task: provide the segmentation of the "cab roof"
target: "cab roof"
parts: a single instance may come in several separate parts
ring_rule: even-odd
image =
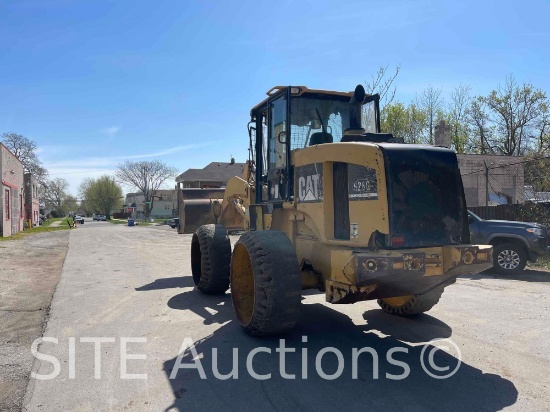
[[[353,91],[347,92],[343,92],[326,90],[314,89],[310,89],[305,86],[273,86],[266,94],[269,96],[251,109],[251,116],[259,109],[266,105],[268,100],[279,94],[281,94],[285,91],[289,89],[291,90],[291,95],[296,97],[301,96],[304,94],[330,95],[344,97],[349,99],[353,96]]]

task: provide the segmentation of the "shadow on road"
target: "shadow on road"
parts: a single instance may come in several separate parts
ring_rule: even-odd
[[[156,279],[155,281],[146,285],[134,289],[137,291],[146,291],[164,289],[175,288],[194,287],[193,277],[189,276],[183,277],[176,277]]]
[[[391,315],[381,310],[370,310],[364,313],[363,317],[367,323],[364,329],[367,332],[379,331],[385,335],[389,335],[398,340],[413,343],[427,342],[433,339],[449,338],[452,334],[452,329],[445,323],[427,314],[423,314],[408,318]]]
[[[280,367],[279,338],[256,339],[245,335],[234,320],[229,296],[205,296],[196,291],[179,294],[169,301],[169,307],[189,309],[212,321],[225,323],[211,335],[193,344],[197,357],[189,350],[185,351],[181,362],[190,365],[201,364],[207,379],[201,379],[197,369],[178,369],[174,379],[170,379],[178,356],[165,361],[163,368],[174,395],[174,403],[167,409],[172,411],[221,409],[245,411],[270,410],[459,410],[477,410],[496,411],[516,403],[518,393],[513,383],[498,375],[485,373],[463,361],[454,375],[447,379],[435,379],[426,373],[421,361],[424,345],[411,343],[451,336],[451,327],[427,314],[411,319],[396,318],[377,310],[364,314],[367,325],[355,325],[348,316],[320,304],[303,304],[301,317],[292,333],[283,337],[286,348],[295,348],[295,352],[287,353],[284,371],[288,374],[295,374],[295,379],[283,379]],[[329,347],[336,349],[343,355],[340,361],[333,352],[322,356],[322,372],[331,376],[343,365],[342,374],[333,380],[324,379],[315,365],[320,351]],[[459,364],[458,358],[438,349],[433,357],[436,366],[453,369]],[[259,380],[252,377],[247,365],[247,355],[257,347],[264,347],[264,352],[257,353],[252,362],[255,374],[272,374],[269,379]],[[235,364],[238,369],[238,379],[217,380],[212,369],[215,364],[220,374],[229,374]],[[364,353],[358,357],[356,377],[352,371],[354,348],[372,348],[376,354]],[[393,380],[392,375],[404,375],[407,367],[411,371],[405,379]],[[203,308],[218,308],[214,316]],[[432,347],[428,346],[424,356],[425,364]],[[389,358],[388,352],[395,347],[400,349]],[[234,361],[234,347],[238,352]],[[182,342],[187,336],[181,335]]]
[[[462,278],[468,278],[472,280],[491,279],[495,279],[514,280],[530,282],[550,282],[550,272],[526,269],[520,273],[515,275],[511,274],[500,274],[496,272],[492,271],[488,271],[472,275],[461,275]]]
[[[168,306],[173,309],[180,310],[190,310],[200,316],[204,319],[203,324],[224,323],[233,319],[234,314],[231,302],[231,298],[229,294],[219,295],[207,295],[203,294],[197,290],[192,290],[173,296],[168,302]]]

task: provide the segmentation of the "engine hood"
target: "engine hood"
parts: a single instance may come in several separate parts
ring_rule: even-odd
[[[487,226],[502,227],[526,228],[543,228],[544,226],[536,223],[526,222],[522,222],[502,220],[482,220],[483,224]]]

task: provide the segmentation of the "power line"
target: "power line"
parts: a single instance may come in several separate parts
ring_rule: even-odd
[[[541,157],[543,158],[538,158],[523,160],[518,162],[512,163],[500,164],[489,167],[487,168],[490,170],[506,167],[511,166],[528,163],[541,160],[550,160],[550,157]],[[462,176],[484,172],[487,170],[484,168],[482,169],[481,169],[462,174]]]

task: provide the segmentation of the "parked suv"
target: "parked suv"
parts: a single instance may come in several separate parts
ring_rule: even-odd
[[[80,215],[75,215],[73,219],[76,222],[80,224],[84,224],[84,217],[83,217]]]
[[[482,219],[468,210],[471,241],[472,244],[489,244],[494,246],[493,251],[493,270],[503,274],[515,274],[521,272],[524,268],[528,260],[534,262],[541,256],[550,251],[550,240],[548,230],[543,226],[539,224],[522,222],[498,220],[486,220]]]

